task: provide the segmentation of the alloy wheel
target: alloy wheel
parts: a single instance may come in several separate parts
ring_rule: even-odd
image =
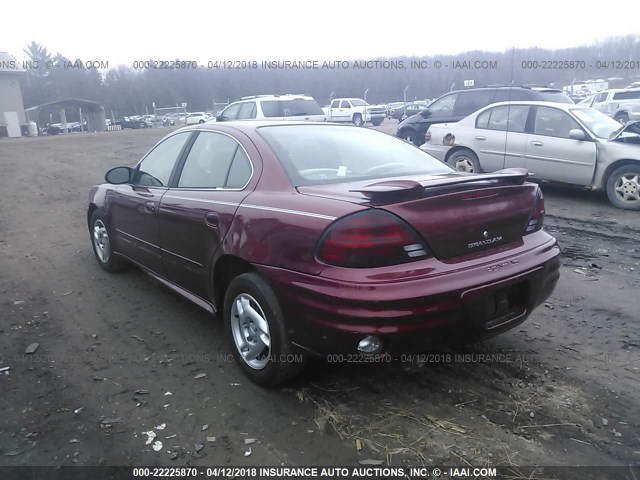
[[[270,360],[271,346],[271,339],[269,325],[263,310],[259,304],[252,296],[245,293],[240,293],[233,301],[231,308],[231,329],[235,345],[241,357],[248,366],[256,370],[260,370],[266,367]]]
[[[640,186],[639,175],[635,173],[625,173],[618,178],[615,184],[614,189],[616,194],[620,200],[626,203],[635,205],[640,202]]]
[[[98,257],[101,262],[106,264],[109,260],[111,255],[111,251],[110,242],[107,230],[102,220],[99,219],[95,221],[93,231],[93,241],[96,253]]]

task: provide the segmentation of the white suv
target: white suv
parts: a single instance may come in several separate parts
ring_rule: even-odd
[[[325,122],[325,116],[320,106],[313,97],[302,95],[260,95],[247,97],[243,97],[227,106],[216,118],[217,121],[246,120],[252,119],[261,120],[293,120],[314,121]]]

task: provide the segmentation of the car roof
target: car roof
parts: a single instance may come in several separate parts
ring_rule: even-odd
[[[591,108],[584,106],[578,106],[578,104],[570,103],[542,101],[530,100],[523,101],[510,101],[498,102],[491,104],[481,109],[484,110],[489,107],[501,106],[506,105],[528,105],[545,106],[563,109],[564,110],[568,110],[574,108]]]

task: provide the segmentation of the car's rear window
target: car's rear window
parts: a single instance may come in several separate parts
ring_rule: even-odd
[[[423,174],[446,173],[452,171],[448,166],[421,150],[395,137],[373,130],[350,126],[320,125],[289,125],[267,126],[259,128],[259,132],[266,140],[284,167],[294,186],[300,186],[347,182],[357,180]]]
[[[289,117],[296,116],[319,115],[323,115],[323,112],[320,106],[315,100],[307,99],[294,99],[292,100],[269,100],[261,102],[263,113],[265,117]]]

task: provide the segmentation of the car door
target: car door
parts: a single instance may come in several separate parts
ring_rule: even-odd
[[[475,121],[475,130],[469,133],[471,145],[477,155],[483,171],[490,172],[505,168],[524,167],[527,135],[525,129],[530,106],[526,105],[502,105],[488,108],[478,114]]]
[[[575,119],[570,116],[566,111],[552,107],[544,106],[535,106],[531,126],[531,131],[528,135],[525,163],[526,167],[535,179],[540,179],[580,185],[590,185],[595,168],[596,158],[596,144]],[[570,139],[570,130],[581,130],[584,134],[585,140]]]
[[[132,183],[118,186],[110,198],[109,219],[115,230],[117,250],[142,266],[162,276],[162,269],[158,217],[160,200],[167,190],[172,175],[183,150],[193,132],[180,132],[165,139],[154,147],[141,161],[135,171]]]
[[[221,131],[200,131],[178,170],[175,185],[162,197],[159,215],[163,270],[170,281],[205,299],[210,297],[209,292],[212,282],[209,276],[213,256],[226,235],[240,203],[248,193],[247,185],[251,179],[254,171],[247,149],[254,151],[256,147],[246,144],[246,149],[234,136]]]
[[[338,110],[338,122],[350,122],[352,118],[352,106],[350,102],[346,100],[342,100],[340,103],[340,106]]]

